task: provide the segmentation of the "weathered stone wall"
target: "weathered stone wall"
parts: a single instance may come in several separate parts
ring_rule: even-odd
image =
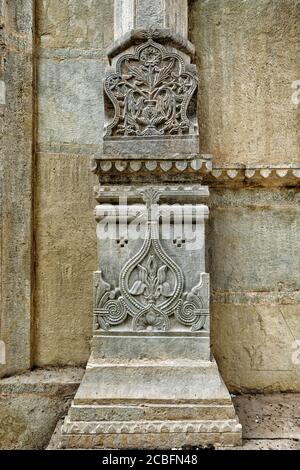
[[[225,381],[231,390],[237,391],[248,390],[270,391],[279,390],[300,390],[299,364],[293,363],[296,341],[300,339],[300,290],[300,191],[293,189],[243,189],[234,190],[226,189],[215,189],[211,191],[211,215],[208,240],[209,242],[208,255],[211,277],[212,295],[212,333],[213,351]]]
[[[228,178],[224,183],[211,190],[211,213],[208,238],[212,293],[212,347],[223,376],[232,391],[253,390],[299,390],[299,365],[292,363],[295,341],[300,338],[300,248],[299,243],[300,223],[299,188],[277,188],[271,174],[261,185],[258,181],[256,186],[267,186],[249,189],[249,183]],[[275,1],[198,0],[191,2],[190,26],[191,38],[196,47],[200,84],[199,102],[201,147],[203,152],[213,153],[215,164],[222,168],[254,167],[271,165],[286,168],[291,164],[300,165],[300,143],[299,134],[300,108],[292,100],[292,83],[299,78],[300,58],[300,4],[299,0]]]
[[[0,197],[0,326],[0,339],[5,357],[0,358],[0,376],[11,374],[28,369],[31,363],[32,313],[33,272],[32,209],[33,151],[33,121],[34,107],[33,92],[34,70],[33,52],[34,46],[34,12],[32,0],[9,1],[1,0],[0,5]]]
[[[113,2],[109,0],[37,0],[35,11],[37,86],[36,121],[36,157],[34,177],[34,222],[35,262],[34,329],[31,346],[34,365],[48,366],[84,363],[88,359],[92,304],[92,273],[95,269],[96,247],[93,186],[95,181],[89,170],[89,156],[101,153],[103,118],[102,81],[106,65],[105,48],[113,40]],[[211,216],[208,234],[208,256],[212,287],[212,340],[213,350],[227,384],[231,390],[300,390],[298,366],[292,363],[293,340],[300,339],[299,302],[300,274],[299,225],[299,187],[273,187],[272,179],[264,188],[229,179],[227,183],[211,188]],[[299,80],[300,50],[300,0],[193,0],[191,4],[190,21],[191,39],[196,47],[200,79],[199,105],[201,146],[203,152],[213,154],[217,165],[233,168],[237,165],[280,165],[299,164],[299,129],[300,107],[292,103],[292,81]],[[5,274],[6,299],[11,299],[1,319],[1,340],[4,331],[17,362],[7,373],[30,367],[31,281],[31,247],[32,109],[31,83],[32,77],[32,48],[24,48],[6,71],[9,82],[6,113],[10,110],[19,120],[18,133],[5,136],[5,192],[2,204],[10,218],[3,230],[3,266],[8,261],[11,267]],[[19,16],[31,2],[16,2]],[[30,33],[28,14],[21,24],[27,27],[25,36]],[[11,328],[23,338],[23,343],[9,333]],[[19,90],[17,77],[24,76]],[[14,290],[22,294],[13,297]]]
[[[192,0],[190,16],[191,39],[195,46],[200,77],[199,110],[201,119],[200,128],[200,135],[202,150],[213,154],[216,164],[276,164],[299,163],[299,151],[300,139],[299,134],[300,106],[295,106],[292,102],[292,81],[299,80],[300,32],[300,0]]]
[[[103,119],[102,79],[106,65],[105,48],[113,39],[113,1],[45,0],[37,2],[37,28],[38,50],[37,83],[38,116],[37,121],[37,150],[35,210],[36,266],[35,322],[36,327],[34,361],[36,365],[71,364],[83,363],[88,359],[92,317],[92,273],[96,266],[96,241],[93,211],[95,204],[93,192],[94,178],[89,168],[90,155],[101,151]]]

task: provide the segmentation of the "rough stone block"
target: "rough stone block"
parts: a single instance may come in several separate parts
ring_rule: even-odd
[[[39,37],[41,47],[45,48],[102,49],[106,47],[113,39],[113,2],[110,0],[89,0],[85,1],[79,0],[43,0],[37,2],[37,33]]]
[[[33,75],[32,54],[33,2],[22,0],[18,2],[0,2],[0,42],[1,46],[0,57],[0,78],[6,86],[2,85],[2,96],[0,108],[0,222],[1,264],[0,275],[1,289],[0,308],[1,314],[0,341],[4,343],[6,364],[0,364],[0,376],[16,373],[29,369],[31,365],[32,311],[32,206],[33,150],[32,138],[33,132]]]
[[[298,291],[300,286],[300,207],[294,191],[273,191],[245,190],[243,191],[234,191],[212,192],[212,206],[208,238],[209,264],[212,281],[213,291],[249,292],[284,291]]]
[[[83,369],[65,368],[64,369],[36,370],[33,372],[3,379],[0,382],[0,419],[1,423],[0,434],[0,449],[4,450],[23,449],[42,449],[46,447],[49,441],[58,420],[65,415],[71,400],[75,393],[83,373]]]
[[[299,322],[295,323],[299,313],[299,305],[268,305],[256,304],[252,305],[240,304],[212,304],[212,348],[225,381],[231,391],[242,392],[246,390],[259,391],[297,390],[300,384],[299,375],[299,345],[295,342],[300,339]]]
[[[87,147],[91,145],[100,145],[101,141],[103,124],[103,110],[102,81],[105,65],[103,61],[92,59],[73,59],[67,60],[41,59],[38,68],[38,143],[43,144],[81,144]]]
[[[35,212],[36,216],[35,236],[36,242],[36,272],[35,355],[35,364],[40,365],[73,364],[82,364],[87,360],[89,352],[89,338],[91,334],[92,284],[92,273],[95,268],[96,239],[93,218],[93,192],[85,189],[93,187],[93,176],[90,172],[88,159],[82,156],[69,155],[37,154],[37,187]]]
[[[199,88],[200,132],[201,152],[214,154],[214,164],[278,164],[299,163],[299,106],[292,103],[293,90],[292,83],[299,79],[300,31],[300,9],[298,0],[276,1],[268,0],[250,1],[222,0],[191,1],[190,23],[191,41],[195,44],[200,78]]]

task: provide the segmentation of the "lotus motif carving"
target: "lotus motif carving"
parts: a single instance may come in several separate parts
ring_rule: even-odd
[[[198,331],[207,327],[209,310],[209,275],[201,272],[199,283],[190,290],[184,291],[185,281],[182,269],[170,255],[160,241],[159,222],[159,212],[155,216],[151,209],[151,203],[159,201],[159,193],[152,188],[140,190],[148,211],[148,216],[146,236],[139,251],[125,263],[120,272],[119,283],[115,282],[113,288],[103,279],[101,271],[98,272],[95,281],[95,306],[96,328],[108,329],[113,326],[117,326],[131,318],[133,330],[167,331],[171,326],[170,317],[176,318],[178,323],[194,331]]]
[[[146,300],[150,303],[155,302],[160,296],[167,297],[172,297],[172,291],[169,283],[166,279],[167,266],[163,265],[159,267],[158,266],[153,255],[150,255],[148,259],[145,267],[139,264],[137,265],[138,271],[138,279],[134,283],[132,287],[129,292],[133,295],[143,295]]]

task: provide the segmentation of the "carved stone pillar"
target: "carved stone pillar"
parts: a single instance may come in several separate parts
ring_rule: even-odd
[[[108,52],[111,64],[104,81],[105,110],[106,116],[103,156],[93,162],[93,169],[99,177],[96,211],[98,246],[98,269],[94,275],[94,329],[90,357],[84,377],[63,425],[63,445],[67,447],[97,448],[164,448],[206,445],[234,445],[240,442],[241,430],[228,392],[210,352],[209,309],[209,276],[206,272],[204,230],[208,212],[205,202],[209,195],[208,187],[201,185],[202,178],[211,168],[210,156],[199,155],[196,107],[197,77],[195,66],[191,64],[195,50],[187,38],[187,1],[156,0],[151,3],[139,0],[115,1],[115,42]]]

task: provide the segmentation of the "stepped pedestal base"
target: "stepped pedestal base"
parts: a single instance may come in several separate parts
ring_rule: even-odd
[[[220,376],[216,363],[212,361],[186,360],[157,361],[149,360],[132,360],[122,363],[118,361],[89,362],[83,379],[62,428],[62,446],[66,448],[105,448],[128,449],[132,448],[151,449],[183,448],[189,446],[205,447],[210,446],[235,446],[241,444],[241,426],[238,421],[229,393]]]

